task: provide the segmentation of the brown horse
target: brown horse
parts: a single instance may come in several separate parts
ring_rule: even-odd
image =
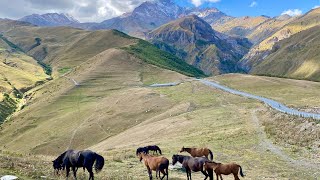
[[[184,152],[188,152],[192,157],[200,157],[205,156],[207,159],[210,153],[210,160],[213,160],[213,154],[211,150],[207,148],[188,148],[182,147],[182,150],[181,148],[180,153]]]
[[[194,158],[190,156],[177,155],[173,155],[172,158],[172,164],[174,165],[178,162],[180,162],[185,169],[187,174],[187,179],[189,180],[189,177],[191,179],[191,171],[196,172],[197,172],[201,171],[205,176],[205,180],[209,177],[213,180],[213,171],[207,170],[209,171],[205,171],[203,168],[205,162],[209,162],[209,160],[207,158],[203,157]]]
[[[161,180],[164,179],[165,176],[167,176],[167,180],[168,180],[168,171],[169,161],[167,158],[163,157],[157,157],[149,155],[144,153],[141,153],[139,154],[140,162],[143,160],[144,160],[144,163],[147,168],[148,172],[148,173],[150,180],[152,180],[152,171],[156,171],[156,178],[158,178],[158,173],[159,175],[159,177]],[[163,177],[160,178],[160,172],[163,174]]]
[[[222,174],[225,175],[233,174],[235,179],[236,180],[240,180],[240,178],[238,176],[239,168],[240,170],[240,174],[243,178],[245,176],[242,171],[242,167],[240,165],[233,163],[228,164],[224,164],[213,162],[205,162],[203,168],[204,171],[211,171],[213,170],[216,174],[216,176],[217,180],[219,180],[219,175],[220,177],[220,179],[223,180],[222,175]]]

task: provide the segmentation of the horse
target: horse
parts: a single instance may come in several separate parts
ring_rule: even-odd
[[[188,152],[192,157],[200,157],[204,156],[208,159],[209,154],[210,155],[210,159],[212,162],[213,158],[213,154],[211,150],[207,148],[188,148],[182,147],[182,150],[181,148],[180,153],[184,152]]]
[[[56,159],[52,161],[54,170],[58,172],[62,169],[66,169],[66,174],[67,180],[70,172],[70,168],[72,168],[73,173],[75,180],[76,178],[76,173],[79,167],[83,167],[84,171],[86,168],[89,173],[89,180],[94,180],[94,175],[92,169],[92,168],[95,163],[95,169],[97,173],[102,170],[102,169],[104,165],[104,158],[100,155],[96,153],[89,150],[79,151],[71,150],[67,150],[56,158]]]
[[[223,180],[221,174],[226,175],[228,175],[232,173],[234,175],[234,179],[236,180],[240,180],[240,178],[238,176],[239,168],[240,170],[240,174],[243,178],[245,176],[242,171],[242,167],[240,165],[233,163],[228,164],[224,164],[213,162],[205,162],[203,169],[206,171],[211,171],[213,170],[216,174],[216,176],[217,180],[219,180],[219,175],[220,177],[220,179]]]
[[[203,166],[205,162],[209,162],[209,160],[207,158],[203,157],[197,157],[195,158],[190,156],[178,155],[173,155],[172,158],[172,164],[174,165],[178,162],[180,162],[185,169],[187,174],[187,179],[189,180],[189,178],[192,179],[191,176],[191,171],[196,172],[197,172],[201,171],[205,176],[204,180],[205,180],[209,177],[213,180],[213,171],[208,170],[208,171],[203,170]]]
[[[142,153],[139,154],[140,163],[143,159],[144,161],[144,163],[147,168],[149,177],[150,180],[152,180],[152,171],[156,171],[156,178],[158,178],[158,173],[159,175],[159,177],[161,180],[164,179],[165,175],[167,177],[166,179],[168,180],[168,173],[169,161],[167,158],[163,157],[158,157],[152,156],[148,154]],[[163,175],[161,178],[160,177],[160,171]]]
[[[148,148],[146,147],[139,147],[136,151],[136,156],[137,156],[141,153],[143,153],[148,154],[149,152]]]
[[[154,152],[158,153],[158,151],[161,156],[162,154],[161,150],[157,145],[153,145],[151,146],[146,146],[147,150],[148,148],[148,153],[149,151],[153,151],[154,154]]]

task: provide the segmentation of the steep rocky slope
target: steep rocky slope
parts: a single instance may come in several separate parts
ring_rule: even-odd
[[[241,59],[244,54],[247,53],[250,47],[250,43],[245,39],[229,37],[213,30],[210,25],[196,15],[190,15],[171,22],[160,27],[154,30],[147,35],[147,39],[154,43],[157,46],[162,49],[174,54],[183,59],[188,63],[202,70],[207,74],[218,74],[238,71],[236,65],[239,59]]]

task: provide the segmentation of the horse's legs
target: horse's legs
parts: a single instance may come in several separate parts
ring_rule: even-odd
[[[149,178],[151,180],[152,180],[152,171],[149,166],[147,167]]]
[[[223,180],[221,173],[220,175],[220,179]]]
[[[92,167],[88,166],[90,167],[86,167],[86,168],[89,173],[89,180],[94,180],[94,175],[92,169]]]
[[[159,179],[160,177],[160,170],[158,169],[156,169],[156,179],[158,179],[158,173],[159,175]]]
[[[163,168],[161,171],[159,171],[159,176],[160,180],[162,180],[166,175],[165,171],[164,170]],[[160,176],[160,172],[164,175],[162,177]]]
[[[189,180],[189,170],[190,169],[186,168],[187,178],[187,180]]]
[[[233,173],[235,180],[240,180],[240,177],[239,179],[238,174]]]
[[[72,166],[73,175],[75,180],[77,179],[76,176],[77,168],[73,167]]]
[[[206,180],[208,177],[208,173],[207,175],[206,171],[201,170],[201,172],[205,175],[205,179],[203,180]]]
[[[68,179],[70,171],[70,167],[67,166],[66,169],[66,178]]]
[[[219,176],[216,172],[216,179],[219,180]]]

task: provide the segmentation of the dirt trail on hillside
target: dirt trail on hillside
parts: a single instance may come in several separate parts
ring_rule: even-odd
[[[320,164],[313,163],[308,161],[309,160],[302,159],[304,160],[297,160],[292,158],[283,151],[277,146],[273,144],[271,140],[268,139],[266,134],[264,130],[262,128],[259,121],[257,114],[258,110],[259,111],[263,109],[256,109],[251,111],[251,118],[252,122],[256,129],[257,133],[260,143],[259,145],[264,149],[270,151],[281,158],[281,159],[285,161],[294,167],[294,168],[305,169],[309,171],[319,171],[314,175],[320,176]]]

